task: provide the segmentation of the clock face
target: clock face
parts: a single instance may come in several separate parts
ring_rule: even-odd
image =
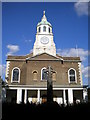
[[[42,37],[40,40],[41,43],[46,44],[49,42],[49,38],[47,37]]]

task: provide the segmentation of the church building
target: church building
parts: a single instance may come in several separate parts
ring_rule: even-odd
[[[7,61],[6,70],[6,80],[7,84],[6,89],[6,96],[7,102],[11,102],[13,101],[19,104],[20,103],[25,103],[29,102],[38,103],[42,103],[44,100],[44,96],[48,95],[47,94],[47,73],[45,72],[45,68],[46,70],[48,66],[51,66],[54,71],[52,74],[53,90],[53,100],[57,102],[59,104],[66,104],[67,102],[71,104],[73,103],[75,99],[78,101],[83,102],[81,101],[85,100],[85,96],[86,94],[84,90],[82,81],[81,62],[80,57],[66,57],[56,54],[56,47],[54,41],[53,35],[52,26],[47,20],[46,16],[45,15],[45,10],[43,13],[43,16],[41,20],[37,25],[37,29],[36,38],[33,48],[33,52],[29,54],[22,56],[15,56],[9,55],[7,58],[6,63]]]

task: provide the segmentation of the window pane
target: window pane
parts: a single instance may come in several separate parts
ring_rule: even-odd
[[[40,33],[41,29],[39,26],[39,31]]]
[[[43,69],[42,72],[42,80],[45,79],[43,80],[47,80],[47,74],[43,71],[46,69]]]
[[[70,80],[70,82],[75,82],[75,72],[72,68],[69,72]]]
[[[75,75],[75,71],[74,70],[70,70],[69,74],[71,75]]]
[[[14,69],[13,72],[13,81],[18,81],[19,77],[19,70],[18,69]]]
[[[50,34],[50,28],[48,29],[49,31]]]
[[[46,32],[46,26],[43,27],[43,32]]]
[[[75,76],[70,76],[70,81],[75,81]]]

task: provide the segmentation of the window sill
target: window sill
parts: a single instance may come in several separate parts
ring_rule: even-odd
[[[47,80],[41,80],[41,82],[47,82]]]
[[[21,83],[18,81],[11,81],[11,83]]]
[[[77,84],[77,82],[71,82],[68,84]]]

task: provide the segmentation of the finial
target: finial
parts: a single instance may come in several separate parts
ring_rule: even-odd
[[[45,15],[45,11],[43,11],[43,14],[42,21],[47,21],[47,19]]]
[[[43,15],[45,15],[45,11],[43,11]]]

